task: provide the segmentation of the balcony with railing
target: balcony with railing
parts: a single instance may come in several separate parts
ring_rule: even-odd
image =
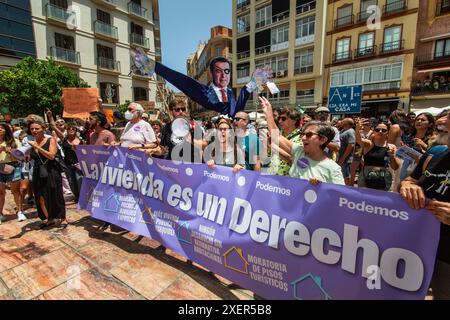
[[[334,53],[332,58],[332,62],[334,63],[338,63],[342,62],[351,61],[352,59],[352,51],[350,50],[346,51],[343,51],[338,53]]]
[[[388,91],[393,91],[400,90],[401,82],[399,81],[393,81],[389,82],[386,82],[370,84],[363,85],[363,92],[365,93],[369,92]]]
[[[103,71],[108,73],[119,74],[121,73],[120,62],[113,59],[102,57],[98,57],[97,60],[97,66],[99,71]]]
[[[350,15],[336,19],[335,18],[334,25],[334,29],[338,29],[353,25],[355,17],[353,13],[352,15]]]
[[[80,65],[81,63],[80,57],[80,53],[76,51],[70,50],[63,48],[54,46],[50,48],[51,57],[55,60],[61,62],[73,65]]]
[[[94,23],[94,31],[95,35],[103,39],[117,41],[118,39],[118,28],[112,25],[104,23],[104,22],[97,20]]]
[[[382,44],[379,49],[379,55],[386,54],[398,52],[404,50],[404,48],[405,40],[397,40],[399,41],[388,42],[382,43]]]
[[[131,33],[130,36],[130,44],[133,46],[138,46],[148,50],[150,49],[150,42],[149,38],[143,36],[143,35],[135,33]]]
[[[450,79],[447,80],[444,76],[442,77],[436,77],[432,80],[428,79],[429,80],[419,81],[413,84],[411,91],[413,96],[434,95],[450,95]]]
[[[383,15],[389,15],[395,13],[396,13],[407,10],[408,8],[408,4],[407,0],[400,0],[384,5],[383,8]]]
[[[436,11],[436,16],[447,15],[445,14],[450,14],[450,4],[449,2],[445,2],[444,4],[444,0],[440,0],[437,4]]]
[[[154,25],[154,29],[156,30],[160,30],[160,20],[154,19],[153,21]]]
[[[296,13],[297,15],[305,13],[316,9],[316,1],[312,1],[298,6],[296,8]]]
[[[244,59],[250,57],[250,51],[244,51],[246,52],[241,52],[237,53],[237,59],[239,60]]]
[[[289,13],[290,15],[289,9],[288,11],[282,12],[278,14],[272,16],[272,23],[275,23],[289,19]]]
[[[54,5],[49,3],[45,6],[46,13],[46,17],[49,22],[53,22],[59,24],[57,25],[66,26],[76,26],[77,24],[77,19],[79,19],[75,11],[68,10]]]
[[[132,16],[148,21],[150,18],[149,13],[147,9],[134,2],[129,2],[128,5],[128,13]]]
[[[271,51],[271,45],[267,45],[267,46],[260,47],[255,49],[255,55],[259,55],[267,53],[270,53]]]
[[[446,51],[448,52],[443,52],[437,53],[437,52],[433,55],[432,53],[428,53],[419,55],[416,55],[416,59],[415,63],[416,67],[426,67],[428,68],[433,67],[437,67],[450,66],[450,51]]]
[[[117,7],[117,0],[93,0],[93,2],[97,4],[107,6],[105,7],[113,8]]]
[[[371,46],[369,46],[362,48],[355,49],[355,51],[354,55],[355,59],[370,57],[374,57],[377,53],[377,46],[375,45]]]
[[[368,18],[370,17],[372,13],[368,13],[367,11],[363,11],[358,13],[356,19],[356,23],[358,23],[362,22],[367,21]]]

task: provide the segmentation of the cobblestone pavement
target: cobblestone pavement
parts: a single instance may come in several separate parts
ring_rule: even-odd
[[[92,218],[88,213],[77,209],[73,201],[67,203],[69,225],[66,229],[56,228],[40,231],[38,227],[41,222],[34,208],[26,210],[28,221],[18,222],[14,211],[12,198],[8,190],[4,212],[8,220],[0,225],[0,299],[91,299],[150,300],[154,299],[173,300],[191,299],[218,300],[253,300],[253,293],[240,287],[221,277],[210,273],[195,263],[189,264],[187,259],[161,247],[158,242],[123,230],[113,226],[102,231],[103,222]]]

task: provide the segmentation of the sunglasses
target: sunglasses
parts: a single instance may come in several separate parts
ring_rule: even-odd
[[[373,130],[376,132],[381,133],[387,133],[388,131],[388,129],[377,128]]]
[[[130,112],[133,112],[136,111],[131,108],[126,109]]]
[[[446,130],[440,129],[436,129],[436,130],[439,134],[444,133],[448,133],[448,131]]]
[[[186,108],[174,108],[173,111],[178,112],[185,112],[186,110]]]
[[[315,135],[321,136],[321,135],[315,132],[309,131],[311,132],[303,132],[299,135],[302,137],[304,136],[304,137],[308,138],[308,139],[313,137]]]
[[[237,122],[241,120],[246,120],[246,119],[238,117],[235,117],[234,120],[235,121]]]

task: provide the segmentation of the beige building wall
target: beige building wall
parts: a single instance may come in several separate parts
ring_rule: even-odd
[[[388,5],[386,0],[378,0],[377,4],[381,14],[378,27],[370,30],[367,23],[367,19],[359,19],[362,9],[360,0],[330,0],[328,5],[327,28],[325,50],[325,73],[323,86],[324,90],[323,100],[327,103],[332,74],[360,69],[368,70],[375,67],[387,66],[402,63],[401,76],[393,81],[386,80],[358,83],[363,85],[363,113],[369,116],[386,116],[395,109],[409,110],[410,94],[413,72],[419,0],[400,0]],[[386,30],[394,27],[401,27],[400,43],[395,42],[390,46],[386,39]],[[373,46],[367,47],[367,51],[361,54],[360,36],[371,32],[375,33]],[[338,52],[337,41],[344,39],[349,37],[350,43],[348,57],[345,51]],[[351,6],[352,17],[348,16],[338,16],[338,10],[347,6]]]
[[[276,1],[253,0],[245,2],[233,0],[233,53],[235,57],[233,67],[233,83],[238,92],[251,79],[251,75],[256,68],[256,63],[261,60],[288,55],[287,70],[274,70],[274,80],[281,91],[289,91],[289,95],[269,97],[274,106],[292,106],[301,105],[311,109],[315,108],[322,103],[323,89],[324,55],[325,27],[327,10],[326,1],[306,1],[290,0],[288,16],[280,19],[274,12],[268,19],[266,25],[257,27],[257,11],[272,4]],[[288,23],[288,41],[280,44],[271,44],[269,52],[261,53],[256,43],[256,34],[264,30],[270,29],[270,31]],[[295,61],[297,52],[305,52],[312,49],[312,61],[307,70],[296,72]],[[296,35],[297,21],[308,18],[313,19],[314,16],[314,33],[305,37]],[[248,14],[250,20],[248,32],[239,32],[238,19]],[[243,54],[238,47],[238,40],[249,35],[249,52]],[[249,70],[247,76],[238,75],[238,68],[247,63],[249,64]],[[255,109],[255,103],[250,99],[246,107],[249,111]],[[306,94],[297,95],[300,91]]]
[[[103,83],[110,83],[116,86],[111,88],[118,93],[117,99],[103,99],[105,108],[114,108],[127,100],[131,101],[143,99],[143,93],[136,97],[133,88],[139,87],[147,92],[147,101],[156,102],[157,89],[156,80],[138,75],[130,75],[131,67],[130,49],[136,47],[143,47],[149,56],[156,58],[155,52],[159,50],[160,59],[160,40],[155,46],[155,27],[159,36],[159,25],[158,0],[142,0],[141,7],[129,7],[129,1],[121,0],[112,0],[108,1],[100,0],[78,0],[68,1],[68,7],[66,12],[73,12],[77,22],[69,26],[62,18],[61,9],[55,8],[49,8],[49,0],[31,1],[33,27],[35,34],[37,55],[38,59],[52,58],[68,67],[76,73],[92,87],[103,88],[102,96],[110,97],[111,87],[99,85]],[[111,20],[111,25],[117,29],[117,38],[103,35],[95,30],[94,22],[97,18],[97,8],[110,14]],[[63,50],[51,48],[56,46],[55,32],[70,37],[74,39],[74,53],[67,53]],[[115,63],[106,63],[106,68],[99,68],[97,44],[112,48]],[[131,41],[131,26],[132,22],[142,27],[143,36],[134,37],[135,41]],[[69,22],[75,20],[69,18]],[[109,27],[105,30],[109,33]],[[138,15],[132,13],[137,11]],[[105,93],[106,89],[109,94]]]

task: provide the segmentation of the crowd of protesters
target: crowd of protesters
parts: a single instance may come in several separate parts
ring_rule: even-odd
[[[309,180],[313,185],[323,182],[399,193],[414,208],[426,208],[438,218],[442,225],[437,264],[433,280],[433,293],[436,298],[450,298],[450,210],[448,186],[450,179],[450,161],[449,144],[450,114],[447,110],[435,117],[428,113],[410,114],[396,110],[385,120],[355,116],[331,120],[330,111],[325,107],[319,107],[308,115],[303,110],[286,107],[274,109],[267,98],[259,97],[259,104],[264,114],[253,120],[248,112],[239,111],[233,118],[221,115],[207,120],[190,118],[185,100],[175,99],[168,105],[170,121],[151,118],[139,103],[131,103],[124,115],[114,112],[114,121],[109,121],[103,111],[92,112],[87,120],[55,119],[51,111],[46,110],[47,124],[40,115],[29,115],[19,127],[6,123],[0,123],[0,224],[7,219],[3,212],[7,187],[12,191],[16,213],[10,217],[23,221],[27,219],[23,207],[35,204],[39,216],[43,221],[39,228],[67,227],[65,195],[71,193],[75,202],[79,199],[82,181],[82,172],[77,159],[76,150],[78,145],[87,144],[110,148],[119,146],[143,152],[149,156],[170,160],[204,163],[213,171],[217,165],[231,167],[233,171],[250,170],[271,174]],[[398,150],[405,147],[415,151],[412,158],[399,157]],[[28,150],[22,159],[14,157],[12,150]],[[179,136],[179,123],[187,125],[188,130],[184,136]]]

